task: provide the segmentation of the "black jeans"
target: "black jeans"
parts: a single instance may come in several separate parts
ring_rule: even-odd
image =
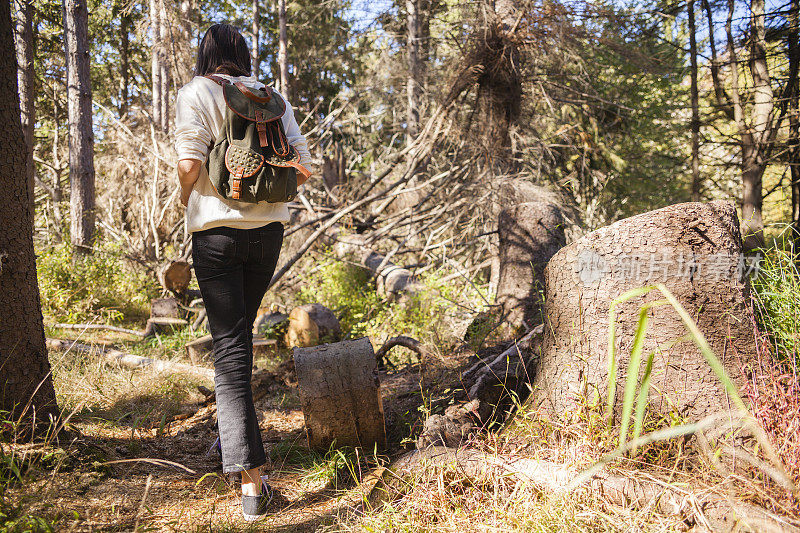
[[[219,227],[192,233],[192,254],[194,268],[207,313],[209,328],[213,338],[217,416],[222,452],[223,472],[233,472],[255,468],[267,463],[254,406],[250,384],[253,364],[252,329],[256,314],[275,269],[282,243],[284,227],[281,223],[275,222],[265,226],[247,230]]]

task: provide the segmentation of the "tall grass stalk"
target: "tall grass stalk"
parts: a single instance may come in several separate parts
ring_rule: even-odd
[[[704,336],[686,310],[664,284],[658,284],[639,288],[628,291],[613,301],[609,311],[608,369],[609,373],[609,386],[606,419],[612,421],[616,392],[616,309],[621,304],[657,289],[665,299],[646,303],[639,309],[639,316],[630,355],[623,398],[619,448],[623,448],[626,444],[632,413],[634,417],[634,442],[641,433],[652,371],[652,363],[655,352],[648,355],[645,371],[640,383],[639,375],[643,346],[646,336],[649,310],[657,306],[670,305],[675,309],[688,331],[690,337],[697,346],[709,366],[723,385],[737,409],[746,413],[747,409],[735,385],[727,375],[721,362],[714,353]],[[637,408],[634,414],[634,404]]]

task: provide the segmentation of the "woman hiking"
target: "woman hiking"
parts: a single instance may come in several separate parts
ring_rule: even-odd
[[[192,236],[192,256],[195,273],[204,302],[213,343],[217,414],[223,469],[225,473],[241,472],[242,510],[245,520],[255,520],[265,515],[272,492],[261,471],[266,459],[250,386],[253,365],[252,328],[256,314],[275,269],[281,248],[285,223],[290,219],[286,201],[294,197],[296,190],[308,177],[309,152],[290,105],[280,94],[256,80],[251,71],[251,60],[247,43],[237,29],[227,24],[217,24],[208,29],[200,45],[193,79],[178,91],[176,106],[176,145],[182,202],[186,207],[186,225]]]

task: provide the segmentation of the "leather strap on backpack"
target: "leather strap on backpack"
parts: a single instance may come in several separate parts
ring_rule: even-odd
[[[258,130],[259,142],[260,146],[263,148],[268,146],[267,127],[267,123],[264,119],[263,113],[259,110],[256,110],[255,113],[257,132]]]
[[[213,81],[221,86],[228,84],[231,84],[229,80],[213,74],[203,76]]]
[[[236,173],[232,174],[230,178],[231,190],[231,198],[235,200],[239,200],[241,196],[241,188],[243,175],[244,171],[242,167],[239,167]]]
[[[273,149],[278,157],[284,157],[288,155],[290,151],[289,143],[280,125],[276,123],[270,123],[270,136],[273,142]]]

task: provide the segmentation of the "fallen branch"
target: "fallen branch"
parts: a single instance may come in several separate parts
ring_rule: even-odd
[[[384,345],[375,353],[377,363],[380,365],[385,362],[384,360],[389,351],[396,346],[401,346],[409,349],[417,353],[422,357],[429,355],[428,351],[418,340],[405,336],[395,336],[386,341]]]
[[[46,343],[48,349],[63,351],[74,351],[81,353],[101,356],[110,363],[114,363],[126,368],[137,369],[149,368],[157,372],[166,372],[188,374],[207,379],[213,379],[215,372],[211,369],[182,363],[167,361],[134,355],[114,349],[109,349],[68,340],[55,339],[47,338]]]
[[[140,337],[144,337],[145,336],[144,332],[110,325],[98,324],[79,324],[57,323],[49,325],[49,327],[60,329],[75,330],[105,330],[128,334]]]

